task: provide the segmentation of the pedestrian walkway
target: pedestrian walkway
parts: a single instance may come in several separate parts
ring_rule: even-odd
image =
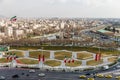
[[[54,59],[54,51],[50,51],[50,59]]]

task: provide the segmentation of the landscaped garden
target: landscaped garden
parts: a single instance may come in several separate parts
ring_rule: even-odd
[[[46,56],[44,57],[48,59],[49,57],[50,59],[50,52],[46,51],[31,51],[30,50],[29,55],[31,58],[35,58],[38,59],[38,57],[40,54],[42,58],[42,55]]]
[[[24,55],[25,54],[21,51],[9,51],[5,53],[5,56],[9,55],[13,55],[14,54],[19,57],[23,57]]]
[[[91,60],[87,61],[87,65],[90,66],[95,66],[103,63],[103,62],[102,58],[100,61]]]
[[[34,60],[25,58],[21,59],[18,59],[17,61],[22,64],[38,64],[38,60]]]
[[[55,52],[54,56],[55,54],[55,59],[63,60],[63,59],[67,58],[71,58],[72,57],[72,53],[70,52],[62,51],[58,51],[60,52]]]
[[[66,63],[66,66],[72,67],[76,67],[81,65],[83,63],[80,61],[75,60],[74,62]]]
[[[91,54],[87,52],[79,52],[81,53],[77,53],[77,59],[83,60],[93,58],[93,54]]]
[[[61,65],[61,62],[60,61],[52,60],[48,60],[43,63],[45,64],[52,67],[59,66]]]
[[[8,58],[0,58],[0,63],[6,63],[11,61],[6,59]]]
[[[118,58],[116,57],[112,57],[107,59],[109,60],[107,61],[112,62],[116,62]]]

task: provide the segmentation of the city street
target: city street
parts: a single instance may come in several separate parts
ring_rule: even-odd
[[[95,74],[98,73],[96,74],[100,73],[103,74],[101,73],[106,73],[103,75],[107,75],[107,73],[114,72],[112,71],[117,72],[119,70],[120,70],[119,68],[113,69],[117,66],[113,67],[110,69],[105,71],[99,70],[95,71],[91,71],[87,72],[89,71],[83,72],[62,72],[48,71],[41,71],[38,69],[34,71],[36,72],[31,72],[30,74],[29,70],[30,72],[30,69],[18,68],[7,68],[1,67],[0,70],[0,76],[4,76],[6,79],[4,80],[85,80],[83,79],[79,79],[79,76],[81,75],[85,75],[88,77],[86,78],[93,77],[96,79],[94,80],[116,80],[114,74],[113,77],[108,79],[106,78],[99,78],[93,75]],[[46,75],[43,77],[41,77],[37,75],[41,73],[43,73]],[[90,74],[94,74],[92,75],[88,75],[88,73]],[[18,75],[17,76],[17,77],[14,76]]]

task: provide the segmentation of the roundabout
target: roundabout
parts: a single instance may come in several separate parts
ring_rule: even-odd
[[[3,63],[7,65],[5,66],[8,66],[12,64],[14,64],[14,67],[20,67],[37,68],[42,68],[51,70],[55,68],[56,70],[71,69],[71,71],[76,70],[83,71],[85,69],[95,69],[97,67],[101,67],[105,65],[109,65],[115,62],[116,62],[118,57],[117,56],[113,56],[108,54],[108,55],[106,54],[102,54],[101,60],[97,61],[95,61],[95,59],[96,53],[94,53],[86,51],[76,51],[60,50],[46,50],[39,49],[35,50],[10,50],[6,52],[3,52],[3,54],[1,58],[0,59],[0,63]],[[10,53],[10,58],[11,56],[13,57],[14,55],[17,56],[16,59],[12,58],[12,60],[7,60],[7,58]],[[43,59],[43,54],[44,56],[44,61],[42,61]],[[39,57],[40,54],[40,59]],[[4,65],[0,65],[1,66],[2,66]]]

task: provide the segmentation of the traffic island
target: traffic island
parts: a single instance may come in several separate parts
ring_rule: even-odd
[[[84,60],[93,58],[93,54],[86,52],[79,52],[81,53],[77,53],[77,59]]]
[[[59,66],[61,65],[61,62],[60,61],[52,60],[48,60],[44,62],[44,64],[52,67]]]
[[[44,54],[45,58],[49,59],[50,57],[50,52],[48,51],[30,51],[29,53],[29,57],[38,59],[38,56],[41,55],[41,58]]]
[[[103,59],[102,59],[98,61],[92,60],[87,61],[87,65],[90,66],[95,66],[101,64],[103,64]]]
[[[59,52],[55,52],[54,56],[55,54],[55,59],[62,60],[64,60],[66,58],[71,58],[72,57],[72,53],[70,52],[61,51]]]

